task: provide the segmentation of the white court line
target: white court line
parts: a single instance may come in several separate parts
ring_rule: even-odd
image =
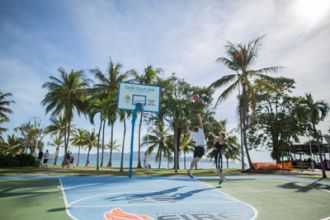
[[[74,220],[79,220],[77,219],[72,215],[68,209],[69,208],[68,201],[66,197],[66,195],[64,191],[64,188],[62,183],[61,178],[59,178],[60,186],[60,187],[62,191],[64,201],[65,205],[66,212],[68,216]]]
[[[258,214],[258,212],[256,208],[249,204],[239,200],[238,199],[233,197],[226,193],[218,189],[218,190],[215,189],[218,193],[223,194],[227,196],[235,201],[239,202],[240,203],[244,204],[248,206],[254,211],[254,215],[251,220],[255,220],[257,218]],[[199,181],[201,183],[208,186],[208,187],[212,186],[208,184],[203,182]]]
[[[69,208],[97,208],[112,207],[116,206],[125,207],[129,207],[133,206],[137,207],[142,206],[163,206],[180,205],[198,205],[209,204],[213,204],[217,203],[218,205],[218,202],[191,202],[189,203],[154,203],[136,204],[126,204],[108,205],[104,205],[96,206],[98,205],[77,206],[72,206]],[[238,201],[227,201],[225,202],[220,202],[223,203],[241,203]]]
[[[319,220],[330,220],[330,216],[322,219]]]
[[[330,193],[330,191],[328,190],[321,189],[323,190],[321,191],[326,191],[324,192]],[[329,218],[330,220],[330,217],[328,217]]]

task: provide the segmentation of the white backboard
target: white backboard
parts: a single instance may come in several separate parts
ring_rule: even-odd
[[[119,83],[118,104],[118,109],[127,110],[134,110],[135,108],[135,104],[140,102],[143,106],[145,112],[159,112],[160,100],[160,87],[151,85],[145,85],[130,83]]]

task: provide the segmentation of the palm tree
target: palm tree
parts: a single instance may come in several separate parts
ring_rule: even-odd
[[[123,171],[123,167],[124,153],[125,146],[126,132],[126,118],[130,117],[131,113],[132,112],[128,112],[126,111],[120,110],[119,112],[120,122],[121,120],[124,124],[123,138],[122,145],[121,154],[120,171],[121,172]]]
[[[34,155],[36,150],[41,150],[43,146],[43,144],[42,140],[45,135],[44,129],[42,128],[41,127],[40,123],[36,121],[31,122],[30,120],[29,122],[25,123],[14,129],[16,132],[20,132],[21,136],[23,151],[22,153],[28,153],[28,152],[32,155]]]
[[[9,97],[13,95],[10,93],[4,93],[0,91],[0,124],[4,122],[9,122],[9,118],[7,114],[13,113],[13,112],[9,107],[10,104],[15,102],[11,100],[7,100],[8,96]],[[1,138],[1,133],[6,131],[7,129],[0,127],[0,136]]]
[[[325,170],[322,153],[320,149],[320,144],[319,144],[322,140],[322,135],[320,135],[320,131],[316,130],[316,125],[320,122],[324,120],[327,115],[329,111],[329,106],[326,102],[322,101],[314,101],[312,95],[308,93],[298,101],[297,111],[297,115],[300,120],[307,120],[308,123],[310,123],[310,129],[309,133],[318,141],[318,150],[321,163],[322,173],[323,178],[327,177]]]
[[[115,122],[117,118],[116,116],[117,112],[116,105],[116,98],[118,93],[118,83],[127,80],[127,73],[121,73],[120,71],[122,67],[121,63],[114,64],[110,58],[107,74],[102,73],[99,69],[93,69],[92,71],[95,75],[95,77],[100,81],[94,87],[95,93],[101,100],[106,98],[109,99],[109,95],[111,100],[110,103],[115,103],[115,104],[110,106],[112,107],[108,109],[107,115],[108,123],[111,127],[111,137],[110,139],[113,146],[113,129]],[[108,168],[112,166],[112,148],[110,151],[110,156],[108,164]],[[104,134],[102,140],[103,144],[101,145],[104,146]],[[102,154],[103,156],[104,149],[102,149]]]
[[[86,135],[86,145],[88,148],[88,152],[85,166],[88,166],[89,162],[89,158],[91,149],[97,145],[97,136],[94,130],[91,132],[87,132]]]
[[[52,146],[56,147],[55,156],[53,164],[54,166],[55,164],[56,166],[59,153],[59,148],[63,143],[64,136],[66,124],[66,122],[63,116],[59,116],[58,118],[54,117],[51,117],[50,122],[51,120],[51,124],[47,126],[45,130],[46,134],[51,134],[53,137],[53,141],[49,144]]]
[[[217,61],[222,63],[235,73],[228,75],[222,77],[210,85],[213,88],[219,88],[231,83],[225,90],[221,93],[216,102],[216,106],[225,99],[232,93],[237,89],[242,88],[242,94],[239,94],[239,111],[241,131],[241,141],[244,146],[249,164],[251,169],[253,169],[252,161],[251,160],[249,154],[247,143],[246,128],[247,130],[247,116],[249,104],[251,102],[251,98],[249,101],[249,95],[253,94],[253,88],[252,84],[249,79],[253,77],[256,78],[260,78],[271,81],[274,79],[264,73],[269,73],[274,72],[280,69],[282,67],[268,67],[256,70],[250,69],[257,56],[261,41],[263,37],[260,37],[252,41],[247,44],[240,44],[236,45],[230,42],[229,41],[225,47],[228,58],[224,57],[217,58]],[[244,161],[243,148],[241,149],[242,157],[242,169],[244,169]]]
[[[225,142],[224,146],[224,150],[223,154],[226,159],[226,164],[228,169],[229,167],[228,160],[230,159],[235,160],[239,159],[240,147],[238,143],[237,137],[235,136],[228,136],[227,140]]]
[[[50,76],[50,81],[45,83],[42,87],[48,89],[48,92],[42,101],[42,105],[46,107],[46,113],[51,112],[52,116],[64,115],[65,123],[64,141],[65,147],[65,154],[67,153],[70,136],[71,124],[73,119],[74,113],[74,109],[79,114],[86,109],[86,91],[88,87],[89,81],[85,77],[82,71],[76,71],[72,70],[69,74],[62,68],[58,69],[61,78]],[[65,157],[63,160],[63,165],[65,162]]]
[[[89,108],[88,113],[90,120],[91,123],[94,124],[94,119],[95,115],[99,113],[100,118],[100,122],[99,129],[97,137],[97,170],[99,170],[99,166],[103,166],[104,148],[104,141],[105,125],[107,116],[109,113],[109,109],[114,109],[115,103],[111,97],[110,95],[108,98],[102,99],[94,97],[89,100]],[[99,150],[101,133],[102,131],[102,148],[101,159],[101,163],[99,163]]]
[[[87,131],[83,129],[76,129],[72,136],[71,140],[77,147],[78,145],[78,150],[77,165],[75,166],[79,166],[80,152],[80,148],[84,146],[86,146],[87,142]]]
[[[161,73],[163,71],[162,70],[158,68],[155,69],[151,66],[147,66],[149,67],[145,68],[144,73],[140,75],[139,73],[133,70],[130,71],[131,75],[134,77],[134,81],[135,81],[140,84],[144,84],[148,85],[153,84],[157,82],[157,75]],[[143,115],[143,110],[141,113],[139,125],[138,136],[138,163],[137,168],[142,168],[141,159],[141,130]]]
[[[155,160],[159,162],[158,166],[159,170],[161,166],[162,154],[166,153],[165,152],[167,147],[167,140],[169,137],[168,133],[169,128],[166,129],[164,123],[161,121],[157,121],[154,128],[150,131],[150,133],[144,136],[142,146],[147,146],[147,155],[150,155],[154,150],[158,151],[156,152],[156,156]]]
[[[59,133],[52,135],[53,139],[52,137],[52,142],[49,142],[48,145],[56,147],[55,154],[55,156],[53,164],[54,166],[57,165],[57,161],[59,153],[59,149],[60,147],[63,143],[63,141],[61,135]]]
[[[22,154],[24,151],[23,144],[23,140],[20,138],[18,138],[14,135],[9,135],[8,134],[7,139],[6,143],[5,140],[2,145],[1,147],[0,145],[0,153],[12,155],[18,154]]]

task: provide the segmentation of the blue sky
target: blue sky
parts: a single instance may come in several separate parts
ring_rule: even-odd
[[[148,65],[163,68],[165,77],[174,72],[195,86],[207,86],[214,81],[224,75],[230,73],[223,65],[215,62],[218,57],[225,56],[223,47],[228,40],[235,43],[246,42],[266,34],[255,68],[278,65],[287,67],[277,75],[294,78],[296,82],[295,96],[311,92],[315,98],[330,103],[329,85],[330,81],[329,69],[330,65],[329,53],[330,49],[330,2],[326,0],[299,0],[287,1],[283,0],[247,1],[192,0],[140,1],[131,0],[121,1],[100,0],[96,1],[33,0],[0,0],[0,90],[7,92],[11,92],[16,103],[12,106],[15,113],[11,117],[11,122],[5,125],[9,128],[13,128],[29,120],[36,118],[46,125],[49,117],[40,103],[46,92],[41,86],[52,75],[57,76],[57,68],[84,70],[88,76],[88,70],[97,67],[105,71],[110,55],[114,62],[123,63],[123,70],[136,69],[140,72]],[[229,130],[237,125],[238,119],[235,113],[236,105],[235,94],[217,108],[217,119],[228,119]],[[319,127],[325,133],[330,127],[329,116]],[[90,128],[83,118],[75,117],[75,124]],[[121,130],[119,126],[115,134],[121,141]]]

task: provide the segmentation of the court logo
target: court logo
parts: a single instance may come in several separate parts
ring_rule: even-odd
[[[146,215],[140,214],[133,214],[125,212],[121,209],[119,208],[115,208],[110,211],[104,213],[104,218],[107,220],[153,220],[152,218]]]

